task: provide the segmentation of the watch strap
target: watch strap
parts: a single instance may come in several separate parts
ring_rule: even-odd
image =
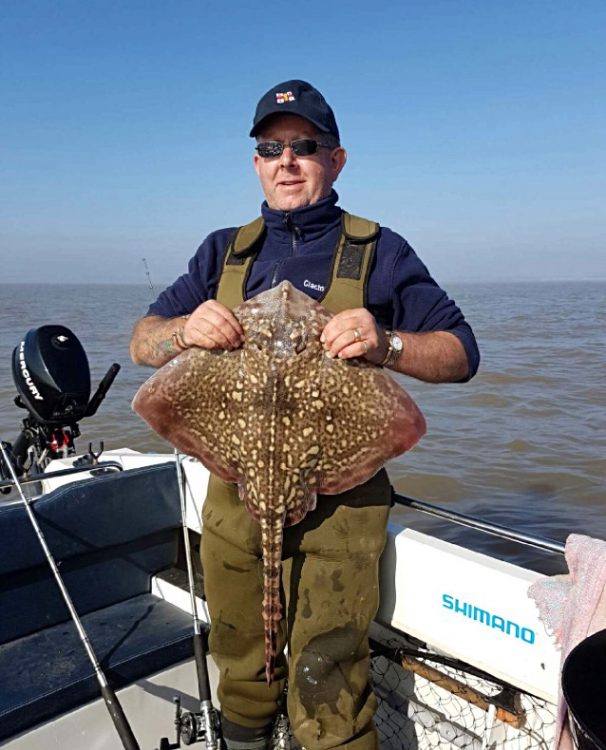
[[[387,339],[388,347],[386,354],[384,358],[380,364],[380,366],[391,366],[395,364],[399,357],[402,352],[402,348],[395,348],[393,345],[393,341],[394,331],[384,331]]]

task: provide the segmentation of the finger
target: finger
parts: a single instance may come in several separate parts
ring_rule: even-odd
[[[364,338],[364,332],[374,329],[375,325],[374,317],[366,309],[354,309],[344,311],[336,315],[328,322],[323,331],[320,340],[330,348],[337,337],[349,330],[352,334],[357,330],[361,333],[360,338]]]
[[[201,346],[205,348],[220,348],[233,349],[242,345],[243,335],[240,324],[227,308],[222,306],[216,307],[210,304],[205,304],[196,311],[187,322],[184,332],[185,340],[188,344]]]
[[[202,329],[206,334],[221,344],[226,344],[228,348],[237,348],[243,343],[244,337],[237,329],[233,327],[232,323],[220,316],[213,316],[205,320],[205,324]]]
[[[356,345],[356,349],[359,349],[359,344],[364,340],[363,335],[359,328],[347,328],[335,336],[329,343],[328,339],[325,344],[325,347],[329,356],[334,357],[338,356],[343,350],[353,345]]]
[[[230,309],[214,300],[209,300],[207,308],[205,312],[205,317],[212,322],[228,336],[233,331],[238,339],[242,339],[244,333],[241,324]]]
[[[365,358],[369,352],[370,348],[368,342],[364,340],[365,341],[358,341],[345,347],[338,353],[337,357],[340,359]]]
[[[230,341],[220,330],[213,326],[202,323],[200,326],[192,330],[191,335],[188,331],[186,342],[189,344],[207,349],[219,349],[232,350],[239,345],[234,346]]]
[[[334,319],[329,321],[321,335],[321,341],[329,350],[337,340],[341,339],[342,343],[349,339],[348,343],[363,339],[363,324],[356,318],[344,319],[342,318],[338,320]]]

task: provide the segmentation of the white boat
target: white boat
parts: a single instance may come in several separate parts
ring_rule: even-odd
[[[99,680],[63,600],[27,511],[32,509],[105,676],[109,680],[140,750],[167,750],[185,742],[200,710],[197,674],[192,649],[192,601],[203,624],[208,625],[203,598],[190,596],[185,562],[181,501],[194,559],[208,477],[207,469],[190,457],[180,457],[184,492],[180,494],[174,454],[142,454],[127,448],[78,456],[72,443],[77,430],[43,457],[39,437],[29,437],[29,455],[19,440],[22,498],[14,487],[0,504],[0,747],[8,750],[107,749],[128,746],[119,736],[99,688]],[[379,700],[377,724],[383,750],[446,748],[521,750],[553,746],[560,675],[560,654],[542,622],[527,589],[541,574],[392,523],[381,567],[381,604],[371,635],[373,685]],[[476,521],[405,498],[398,498],[416,512],[442,513],[452,520],[560,552],[562,546]],[[18,346],[15,355],[15,379],[27,407],[36,396],[26,382]],[[16,484],[4,465],[4,490]],[[178,728],[174,720],[177,712],[189,712]],[[217,673],[209,659],[213,696]],[[79,418],[92,411],[84,403]],[[29,460],[29,474],[22,469]]]

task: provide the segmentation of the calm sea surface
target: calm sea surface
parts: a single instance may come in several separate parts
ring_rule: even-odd
[[[606,282],[584,283],[470,284],[447,287],[476,331],[482,354],[481,372],[466,385],[429,385],[402,378],[402,382],[421,407],[428,421],[428,433],[416,449],[388,466],[395,486],[400,492],[487,520],[562,541],[572,532],[606,539]],[[80,450],[103,439],[106,449],[126,446],[141,450],[167,450],[167,443],[154,436],[129,407],[134,392],[152,371],[132,365],[127,351],[131,328],[155,295],[145,286],[0,285],[0,439],[14,441],[24,412],[13,405],[15,391],[11,369],[11,351],[30,328],[51,323],[69,326],[80,339],[89,357],[93,391],[112,361],[122,364],[122,370],[96,416],[81,423]],[[438,521],[406,509],[396,508],[393,515],[404,523],[492,554],[548,572],[564,569],[560,558]]]

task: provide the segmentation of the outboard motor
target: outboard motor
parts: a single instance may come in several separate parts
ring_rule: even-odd
[[[87,357],[79,340],[67,327],[56,325],[47,325],[29,331],[13,352],[13,376],[19,395],[20,402],[41,424],[58,425],[73,423],[85,416],[90,396],[90,372]]]
[[[12,361],[13,376],[18,393],[14,404],[30,412],[23,422],[22,431],[13,444],[5,444],[18,477],[32,470],[41,472],[51,460],[75,454],[74,439],[80,435],[78,421],[95,413],[121,367],[115,363],[111,366],[91,399],[90,371],[87,357],[82,345],[74,333],[63,325],[46,325],[29,331],[14,350]],[[0,466],[0,476],[7,475],[6,467]]]

